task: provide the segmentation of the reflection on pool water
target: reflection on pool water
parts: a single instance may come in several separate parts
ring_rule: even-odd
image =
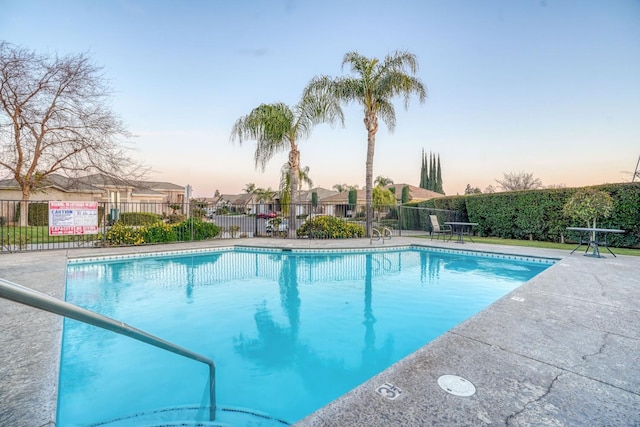
[[[206,253],[147,257],[68,264],[66,300],[126,323],[213,359],[217,367],[217,405],[229,408],[245,408],[274,417],[253,425],[267,425],[275,419],[292,423],[313,412],[460,323],[551,265],[550,260],[519,260],[412,249],[388,250],[380,252],[314,253],[231,249]],[[120,335],[71,320],[65,320],[58,404],[58,425],[138,425],[142,422],[161,422],[169,419],[208,420],[208,366]]]

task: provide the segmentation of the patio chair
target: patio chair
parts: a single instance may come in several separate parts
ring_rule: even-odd
[[[444,238],[444,236],[449,235],[449,241],[452,237],[452,227],[449,225],[440,225],[438,219],[436,215],[429,215],[432,227],[431,232],[432,241],[435,234],[439,240],[441,234]]]

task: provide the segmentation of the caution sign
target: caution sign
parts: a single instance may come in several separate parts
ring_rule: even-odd
[[[49,236],[98,234],[98,202],[52,201],[49,201]]]

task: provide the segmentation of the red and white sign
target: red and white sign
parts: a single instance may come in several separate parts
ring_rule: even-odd
[[[49,236],[73,235],[98,234],[98,202],[49,201]]]

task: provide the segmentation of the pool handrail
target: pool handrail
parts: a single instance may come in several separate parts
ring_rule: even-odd
[[[69,318],[120,334],[191,359],[209,365],[210,421],[215,421],[216,404],[215,387],[215,365],[213,360],[155,336],[124,323],[34,290],[4,279],[0,278],[0,297],[65,317]]]
[[[372,244],[373,240],[379,241],[381,237],[383,245],[385,240],[390,240],[393,234],[390,228],[388,227],[382,226],[380,227],[373,227],[372,229],[372,233],[370,239],[370,244]]]

